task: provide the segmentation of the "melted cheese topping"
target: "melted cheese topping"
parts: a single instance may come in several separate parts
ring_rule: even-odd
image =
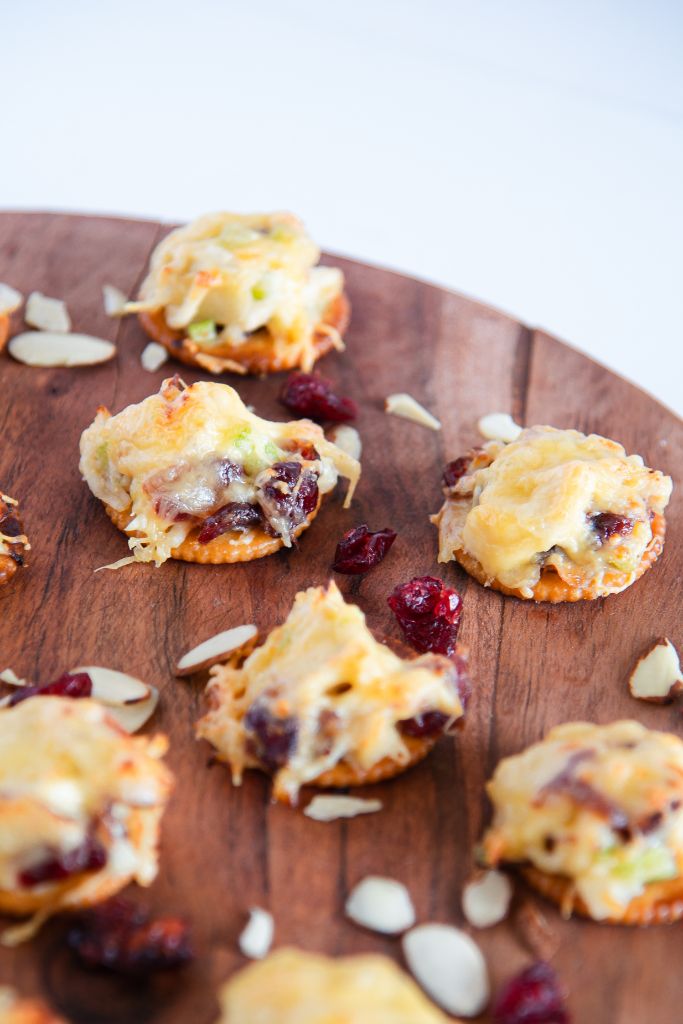
[[[326,587],[311,588],[297,595],[287,620],[272,632],[264,644],[252,652],[240,669],[216,665],[208,689],[213,708],[197,725],[197,735],[208,740],[231,765],[234,783],[239,784],[244,766],[259,767],[261,762],[251,752],[250,731],[245,725],[245,716],[256,707],[270,720],[285,721],[296,733],[296,742],[287,762],[274,774],[275,797],[293,802],[300,787],[343,760],[366,771],[387,756],[403,764],[410,757],[397,724],[427,711],[440,711],[455,721],[463,715],[456,668],[448,658],[429,654],[404,661],[373,637],[358,606],[346,604],[334,581]]]
[[[126,304],[125,312],[164,309],[167,323],[172,329],[186,329],[202,351],[221,355],[221,345],[238,346],[246,341],[250,333],[265,327],[274,346],[297,350],[301,367],[308,371],[315,361],[313,342],[316,328],[321,324],[327,306],[343,292],[343,275],[339,269],[315,266],[321,254],[296,217],[285,213],[250,215],[215,212],[171,232],[154,250],[148,275],[141,288],[140,301]]]
[[[0,1024],[65,1024],[63,1018],[56,1016],[42,1001],[33,999],[23,998],[12,988],[2,985],[0,989]]]
[[[424,996],[415,983],[388,958],[378,955],[366,955],[332,959],[323,956],[285,948],[237,973],[222,989],[218,996],[222,1011],[218,1024],[350,1024],[447,1024],[447,1018]]]
[[[15,515],[18,504],[17,500],[1,492],[0,493],[0,556],[5,555],[12,557],[14,553],[20,556],[25,552],[31,549],[27,536],[23,533],[18,535],[6,534],[2,532],[2,522],[7,515],[12,515],[12,509]]]
[[[582,723],[565,724],[552,730],[545,739],[518,755],[502,760],[487,787],[494,809],[493,823],[484,840],[485,855],[491,864],[508,861],[528,861],[545,872],[570,878],[595,919],[616,915],[651,882],[683,874],[683,742],[674,735],[649,730],[634,721],[620,721],[604,726]]]
[[[634,574],[652,537],[650,513],[663,513],[673,488],[670,478],[645,466],[639,455],[627,456],[622,446],[603,437],[547,427],[524,429],[518,440],[507,445],[495,442],[485,446],[482,454],[450,492],[443,510],[435,520],[441,527],[440,562],[452,559],[454,549],[462,548],[479,561],[490,581],[495,580],[530,597],[544,567],[553,567],[565,581],[578,585],[601,580],[611,572]],[[604,511],[632,519],[633,530],[601,542],[590,521]]]
[[[100,408],[93,424],[82,434],[80,471],[94,494],[119,512],[131,508],[133,518],[128,528],[141,534],[128,540],[136,560],[163,563],[196,524],[191,517],[205,518],[221,494],[221,501],[254,501],[259,474],[277,462],[299,459],[287,448],[294,442],[312,443],[320,457],[317,485],[321,495],[333,489],[339,473],[351,480],[344,507],[350,503],[360,472],[360,463],[326,439],[321,428],[308,420],[280,423],[267,421],[250,412],[232,386],[214,382],[198,382],[186,387],[176,379],[164,381],[159,392],[111,417],[108,411]],[[243,479],[233,483],[229,492],[221,493],[216,482],[222,459],[241,467]],[[277,524],[285,544],[291,543],[284,524]],[[188,516],[175,522],[178,513]]]
[[[45,860],[50,851],[67,852],[80,846],[96,826],[98,839],[108,850],[108,861],[100,873],[135,877],[143,884],[149,884],[157,871],[156,848],[128,834],[127,824],[133,811],[156,818],[166,802],[172,781],[169,771],[158,761],[167,748],[165,737],[132,737],[119,728],[100,703],[86,699],[71,699],[54,696],[35,696],[12,707],[0,708],[0,889],[11,891],[17,887],[19,873]],[[53,888],[51,882],[32,889],[36,891]]]

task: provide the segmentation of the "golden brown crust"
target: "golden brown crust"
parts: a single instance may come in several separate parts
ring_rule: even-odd
[[[428,754],[436,743],[436,738],[432,737],[425,738],[403,737],[403,741],[409,752],[409,758],[403,762],[387,756],[366,770],[360,768],[344,760],[324,772],[309,784],[317,787],[332,788],[340,788],[367,785],[393,778],[422,761]]]
[[[284,546],[282,538],[269,536],[263,530],[256,528],[250,531],[250,538],[246,540],[246,535],[232,531],[221,535],[206,543],[198,543],[199,527],[195,527],[180,545],[172,551],[171,557],[178,560],[206,564],[225,564],[250,561],[272,554]],[[127,510],[119,512],[104,502],[105,511],[114,524],[123,532],[129,535],[136,533],[127,529],[132,514]],[[322,499],[319,495],[316,507],[307,517],[305,521],[292,532],[293,537],[297,537],[306,530],[318,513]]]
[[[648,883],[643,893],[629,902],[620,913],[603,919],[608,923],[636,926],[673,923],[683,918],[683,877],[663,881]],[[562,876],[547,874],[532,866],[526,866],[520,870],[529,885],[547,899],[556,904],[565,916],[570,916],[574,911],[582,916],[591,918],[591,914],[582,899],[575,893],[571,880]]]
[[[275,352],[269,333],[265,328],[255,332],[241,345],[225,344],[212,348],[210,352],[204,351],[180,330],[174,330],[167,325],[163,309],[155,311],[138,313],[140,323],[147,334],[165,347],[173,357],[186,364],[215,373],[228,372],[260,375],[293,369],[299,365],[299,355],[295,349]],[[313,343],[315,354],[315,361],[334,347],[334,335],[323,328],[329,327],[342,336],[350,321],[350,303],[345,293],[340,293],[327,307],[321,327],[316,331]]]
[[[454,549],[453,556],[467,572],[480,583],[504,594],[526,600],[555,603],[594,599],[607,596],[625,589],[643,575],[645,571],[653,565],[663,550],[666,525],[665,517],[661,514],[654,514],[651,525],[652,537],[644,552],[635,575],[615,571],[604,575],[602,585],[594,583],[589,586],[574,585],[562,579],[553,568],[544,569],[530,597],[517,588],[509,588],[495,579],[491,580],[487,577],[480,562],[462,548]]]
[[[21,997],[12,989],[8,990],[0,984],[0,1018],[1,1024],[66,1024],[63,1018],[58,1016],[40,999],[26,998]],[[9,1003],[5,1005],[6,992],[9,994]]]

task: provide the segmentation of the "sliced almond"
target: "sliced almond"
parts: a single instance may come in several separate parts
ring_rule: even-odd
[[[355,886],[346,901],[345,910],[348,917],[356,923],[371,930],[384,934],[401,934],[415,923],[415,912],[409,892],[403,884],[393,879],[376,876],[368,876]]]
[[[108,284],[104,284],[102,288],[104,310],[106,315],[110,317],[119,317],[124,315],[127,298],[121,290],[115,286]]]
[[[263,959],[268,953],[272,944],[274,933],[274,920],[271,914],[261,908],[254,907],[249,910],[250,919],[238,938],[238,945],[243,955],[252,959]]]
[[[21,333],[12,338],[8,345],[9,352],[16,360],[30,366],[51,367],[70,367],[99,364],[110,360],[116,354],[116,348],[111,342],[87,335],[37,331]]]
[[[121,558],[114,562],[100,566],[93,570],[95,572],[99,572],[103,570],[118,570],[118,569],[138,561],[132,554]]]
[[[141,353],[141,364],[143,368],[149,372],[155,372],[168,360],[168,353],[165,347],[155,342],[149,342]]]
[[[350,818],[379,811],[383,806],[381,800],[361,798],[334,794],[322,794],[314,797],[304,810],[304,814],[315,821],[328,822],[342,818]]]
[[[516,423],[508,413],[490,413],[481,418],[478,422],[478,429],[484,438],[491,440],[498,440],[506,443],[510,443],[516,440],[524,429]]]
[[[362,442],[358,431],[352,426],[346,424],[342,424],[333,428],[330,433],[330,439],[334,444],[356,460],[360,461],[362,450]]]
[[[127,732],[132,734],[142,728],[151,717],[156,709],[159,698],[159,692],[155,687],[150,686],[148,699],[133,704],[117,705],[107,705],[107,713]]]
[[[177,664],[175,674],[179,676],[186,676],[206,668],[223,660],[228,656],[236,653],[254,642],[258,634],[257,627],[252,624],[235,627],[222,632],[214,636],[195,647],[181,657]]]
[[[536,959],[551,960],[558,950],[560,945],[560,936],[537,907],[528,900],[517,910],[514,920],[515,929],[522,943]]]
[[[0,282],[0,315],[9,315],[19,308],[23,301],[23,297],[21,293],[8,284]]]
[[[0,673],[0,680],[10,685],[17,686],[24,686],[28,685],[27,680],[18,677],[14,671],[11,668],[7,668]]]
[[[146,700],[150,697],[151,687],[137,678],[122,672],[98,666],[80,666],[69,671],[73,673],[83,672],[89,674],[92,684],[92,698],[108,705],[119,706],[136,704]]]
[[[470,924],[478,928],[486,928],[496,924],[503,920],[507,915],[512,896],[512,887],[508,876],[496,870],[488,870],[467,883],[462,893],[462,906],[465,917]]]
[[[452,926],[441,924],[424,924],[413,929],[403,936],[402,945],[406,961],[413,975],[430,997],[452,1015],[472,1017],[482,1012],[490,999],[490,984],[485,960],[477,944],[464,932]]]
[[[398,393],[388,396],[385,402],[385,412],[407,419],[436,431],[441,429],[441,422],[410,395],[406,393]]]
[[[39,292],[33,292],[28,296],[24,318],[26,323],[42,331],[57,333],[68,333],[71,329],[71,320],[66,305],[62,300],[48,297]]]
[[[678,654],[672,643],[666,638],[660,638],[638,661],[629,678],[629,686],[632,696],[638,699],[654,703],[667,703],[683,690],[683,681]]]

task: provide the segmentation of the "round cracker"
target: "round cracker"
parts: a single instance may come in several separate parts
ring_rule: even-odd
[[[595,599],[621,592],[642,576],[655,562],[663,550],[666,525],[665,517],[657,512],[653,517],[651,525],[652,537],[641,558],[638,568],[632,573],[609,572],[604,575],[602,584],[593,583],[585,586],[577,586],[563,580],[555,570],[551,568],[542,570],[540,578],[536,584],[530,597],[517,588],[509,588],[496,579],[490,580],[479,561],[462,548],[455,549],[453,555],[460,565],[474,578],[483,585],[507,595],[538,602],[560,603]]]
[[[683,918],[683,876],[665,881],[648,883],[643,893],[630,901],[621,911],[600,920],[608,923],[632,926],[642,926],[673,923]],[[558,906],[565,916],[569,916],[575,911],[581,916],[593,919],[587,906],[574,890],[571,880],[563,876],[548,874],[533,866],[527,866],[521,869],[522,874],[530,886],[544,897]]]
[[[182,362],[214,373],[231,372],[260,375],[294,369],[300,365],[299,355],[294,346],[276,352],[269,332],[263,328],[251,334],[242,344],[234,345],[227,343],[215,346],[207,351],[185,336],[183,330],[174,330],[167,325],[163,309],[138,314],[140,323],[147,334],[167,349],[170,355]],[[348,297],[343,292],[330,302],[324,314],[321,326],[315,332],[313,343],[315,357],[314,362],[334,347],[334,336],[323,328],[333,328],[334,332],[343,335],[349,324],[351,311]]]
[[[177,548],[172,549],[171,557],[177,560],[206,564],[226,564],[250,561],[272,554],[284,546],[283,540],[279,537],[273,537],[258,528],[243,532],[231,531],[221,535],[206,543],[198,543],[199,527],[195,527]],[[129,531],[128,526],[132,517],[129,510],[119,511],[104,503],[105,511],[114,524],[123,532],[130,536],[136,535],[136,531]],[[320,494],[315,509],[307,515],[306,520],[291,533],[295,539],[309,526],[318,513],[322,500]]]
[[[323,788],[344,788],[371,784],[393,778],[422,761],[429,753],[437,741],[437,737],[412,737],[406,736],[402,738],[409,755],[407,759],[401,760],[387,756],[367,769],[363,769],[345,760],[341,761],[311,781],[311,785]]]

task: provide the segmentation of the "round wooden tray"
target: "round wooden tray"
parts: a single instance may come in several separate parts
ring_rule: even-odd
[[[0,953],[0,981],[43,996],[73,1023],[213,1024],[216,986],[244,962],[235,944],[250,905],[269,907],[276,920],[276,942],[337,954],[373,949],[400,959],[400,943],[359,930],[343,917],[344,895],[366,873],[394,876],[408,884],[420,919],[463,924],[459,900],[488,811],[483,786],[500,758],[538,739],[554,724],[576,718],[604,722],[626,716],[682,735],[680,710],[637,703],[629,695],[625,680],[636,653],[661,633],[681,643],[680,588],[683,567],[681,489],[673,491],[665,553],[655,568],[623,595],[569,606],[535,606],[482,589],[454,565],[436,565],[436,534],[427,517],[440,506],[440,468],[477,441],[476,420],[484,413],[503,409],[525,424],[545,423],[606,434],[679,480],[683,478],[683,424],[653,399],[552,337],[460,295],[360,263],[330,258],[346,272],[353,313],[346,353],[326,356],[319,368],[359,401],[364,473],[351,510],[330,498],[297,549],[250,564],[216,567],[169,562],[160,569],[133,565],[115,573],[92,571],[127,554],[126,543],[78,475],[78,439],[101,403],[114,411],[151,393],[177,369],[187,381],[210,378],[170,362],[154,375],[141,370],[139,357],[146,340],[134,318],[113,322],[102,313],[101,285],[110,282],[132,295],[142,279],[150,251],[168,227],[149,222],[61,215],[8,213],[0,215],[0,277],[26,293],[35,289],[67,300],[75,329],[113,339],[120,349],[114,362],[89,369],[31,369],[0,356],[1,488],[20,498],[33,549],[30,568],[0,592],[1,661],[29,678],[48,680],[74,664],[95,663],[131,672],[161,688],[161,705],[150,727],[168,732],[177,787],[164,823],[160,876],[151,889],[133,895],[159,911],[192,916],[197,962],[178,976],[131,984],[76,969],[63,945],[64,923],[54,920],[32,943]],[[470,647],[474,691],[464,731],[443,742],[419,768],[367,792],[385,803],[382,813],[348,822],[314,823],[297,810],[270,804],[266,778],[252,772],[236,790],[223,766],[208,767],[210,747],[193,739],[193,725],[203,708],[201,683],[173,679],[172,669],[180,653],[214,633],[244,621],[255,621],[265,633],[285,616],[298,589],[328,580],[335,543],[344,530],[365,520],[373,529],[391,525],[400,535],[385,563],[364,578],[336,578],[346,596],[360,605],[377,632],[397,633],[385,600],[393,585],[415,575],[439,574],[465,596],[461,640]],[[616,1024],[677,1019],[683,999],[683,981],[671,957],[672,931],[664,927],[640,931],[563,919],[518,882],[516,900],[540,907],[560,943],[554,962],[569,991],[574,1021]],[[495,986],[531,959],[513,919],[476,935],[487,957]],[[442,419],[439,434],[384,414],[383,397],[406,389]],[[285,418],[276,398],[282,376],[264,380],[224,378],[266,417]]]

